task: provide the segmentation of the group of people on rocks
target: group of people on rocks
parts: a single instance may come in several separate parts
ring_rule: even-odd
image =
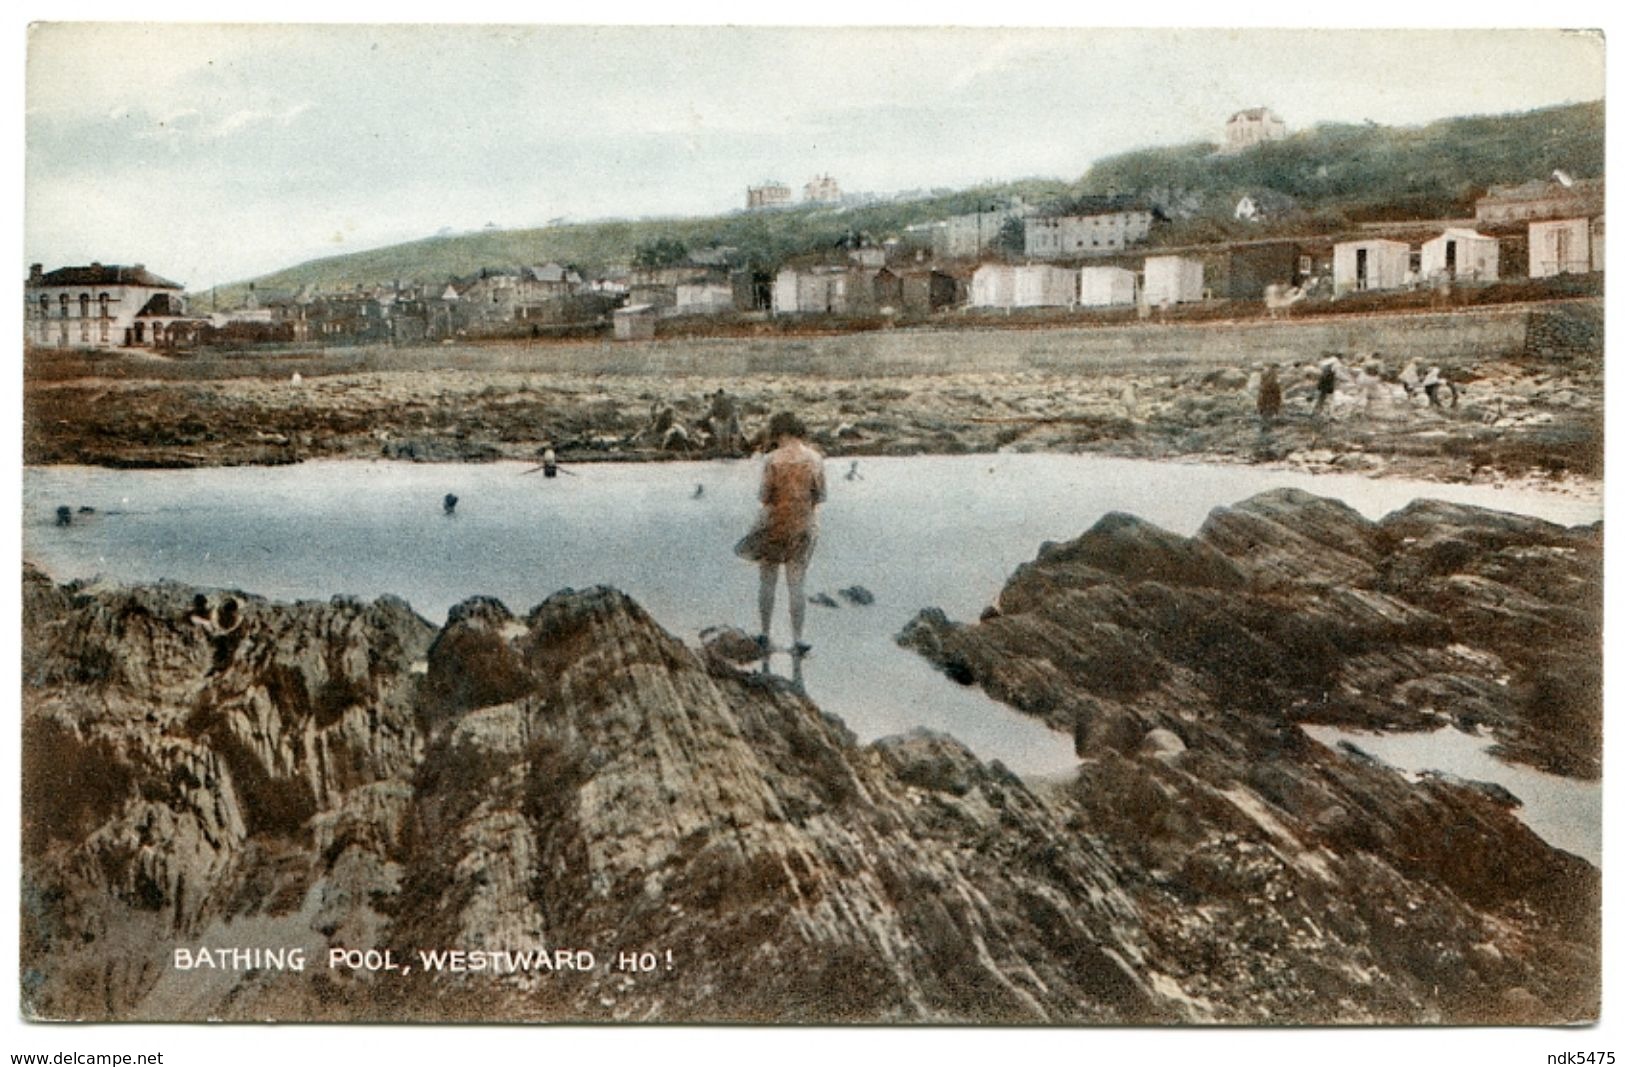
[[[1321,359],[1315,370],[1311,417],[1319,417],[1331,406],[1340,390],[1347,395],[1356,396],[1368,409],[1396,384],[1401,387],[1407,400],[1411,400],[1419,393],[1423,395],[1429,408],[1443,408],[1442,394],[1448,391],[1451,409],[1459,405],[1459,388],[1443,374],[1440,365],[1430,366],[1425,374],[1419,372],[1419,361],[1411,359],[1392,382],[1386,377],[1378,353],[1353,368],[1346,364],[1339,355],[1329,354]],[[1283,408],[1283,390],[1277,365],[1272,363],[1265,366],[1259,376],[1256,398],[1257,411],[1264,424],[1269,427],[1280,416]]]

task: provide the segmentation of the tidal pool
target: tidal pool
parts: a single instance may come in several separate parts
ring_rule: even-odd
[[[520,615],[560,588],[610,584],[632,594],[664,627],[691,641],[706,627],[727,623],[755,633],[756,573],[730,551],[754,518],[759,467],[751,461],[579,465],[550,480],[518,463],[425,465],[352,460],[266,467],[133,472],[80,467],[31,467],[24,474],[24,557],[60,581],[99,575],[126,583],[167,579],[288,600],[397,593],[433,623],[468,595],[491,594]],[[829,460],[829,492],[807,590],[828,593],[841,607],[808,606],[807,693],[865,741],[922,726],[951,733],[979,754],[1027,775],[1053,775],[1075,766],[1072,740],[946,679],[893,638],[921,607],[938,606],[954,619],[972,620],[991,602],[1017,564],[1034,558],[1042,541],[1075,538],[1109,510],[1130,512],[1179,534],[1193,534],[1209,511],[1268,489],[1289,485],[1337,498],[1374,519],[1423,496],[1522,512],[1570,525],[1598,520],[1598,505],[1551,494],[1260,469],[1077,456],[997,455]],[[872,606],[849,605],[837,592],[857,584],[875,594]],[[62,505],[76,512],[71,526],[55,525]],[[789,637],[781,601],[775,637]],[[454,514],[442,513],[447,492],[460,498]]]
[[[1518,815],[1543,841],[1601,867],[1601,784],[1552,775],[1527,767],[1503,762],[1489,753],[1494,738],[1463,732],[1452,727],[1427,732],[1390,734],[1352,731],[1324,725],[1306,725],[1302,728],[1319,742],[1333,748],[1344,740],[1414,780],[1421,771],[1440,771],[1469,780],[1491,782],[1504,787],[1521,801]]]

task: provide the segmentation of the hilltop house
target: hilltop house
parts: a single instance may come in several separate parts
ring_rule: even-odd
[[[1235,112],[1227,121],[1224,130],[1224,142],[1219,150],[1221,154],[1234,154],[1266,142],[1286,138],[1286,125],[1268,107],[1256,107]]]
[[[829,175],[825,174],[812,178],[804,187],[804,200],[809,203],[838,203],[841,199],[841,192],[838,182]]]
[[[1043,259],[1074,258],[1117,252],[1130,245],[1148,240],[1153,219],[1152,208],[1130,197],[1086,197],[1046,213],[1028,217],[1025,223],[1025,252],[1028,257]]]
[[[148,272],[143,265],[117,266],[92,262],[89,266],[64,267],[46,273],[41,264],[33,264],[25,288],[25,337],[32,344],[67,348],[92,348],[122,346],[158,346],[190,333],[204,321],[187,313],[181,286]]]
[[[1420,270],[1423,279],[1443,278],[1482,281],[1496,281],[1499,275],[1499,240],[1464,228],[1448,228],[1440,235],[1422,244],[1420,254]]]
[[[747,187],[747,211],[765,210],[791,205],[793,195],[791,188],[777,181],[768,181],[759,185]]]

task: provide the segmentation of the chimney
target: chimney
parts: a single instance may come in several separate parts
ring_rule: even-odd
[[[102,270],[102,265],[94,260],[90,260],[90,270]]]
[[[35,263],[30,266],[29,282],[33,283],[37,283],[41,281],[43,277],[43,265],[39,263]]]

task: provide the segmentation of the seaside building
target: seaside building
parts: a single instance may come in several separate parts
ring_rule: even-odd
[[[40,346],[87,349],[132,346],[141,347],[162,345],[177,338],[177,331],[188,332],[204,321],[187,314],[182,286],[146,271],[144,265],[118,266],[94,262],[87,266],[69,266],[46,272],[41,264],[32,264],[25,288],[25,335],[28,342]]]
[[[1475,221],[1480,226],[1510,223],[1602,216],[1604,209],[1605,182],[1601,179],[1573,179],[1559,172],[1552,180],[1537,180],[1514,185],[1491,186],[1485,195],[1475,202]]]
[[[1146,241],[1150,234],[1154,214],[1148,205],[1128,197],[1090,197],[1075,201],[1056,211],[1029,217],[1025,220],[1025,255],[1041,259],[1080,258],[1092,255],[1121,252],[1126,247]]]

